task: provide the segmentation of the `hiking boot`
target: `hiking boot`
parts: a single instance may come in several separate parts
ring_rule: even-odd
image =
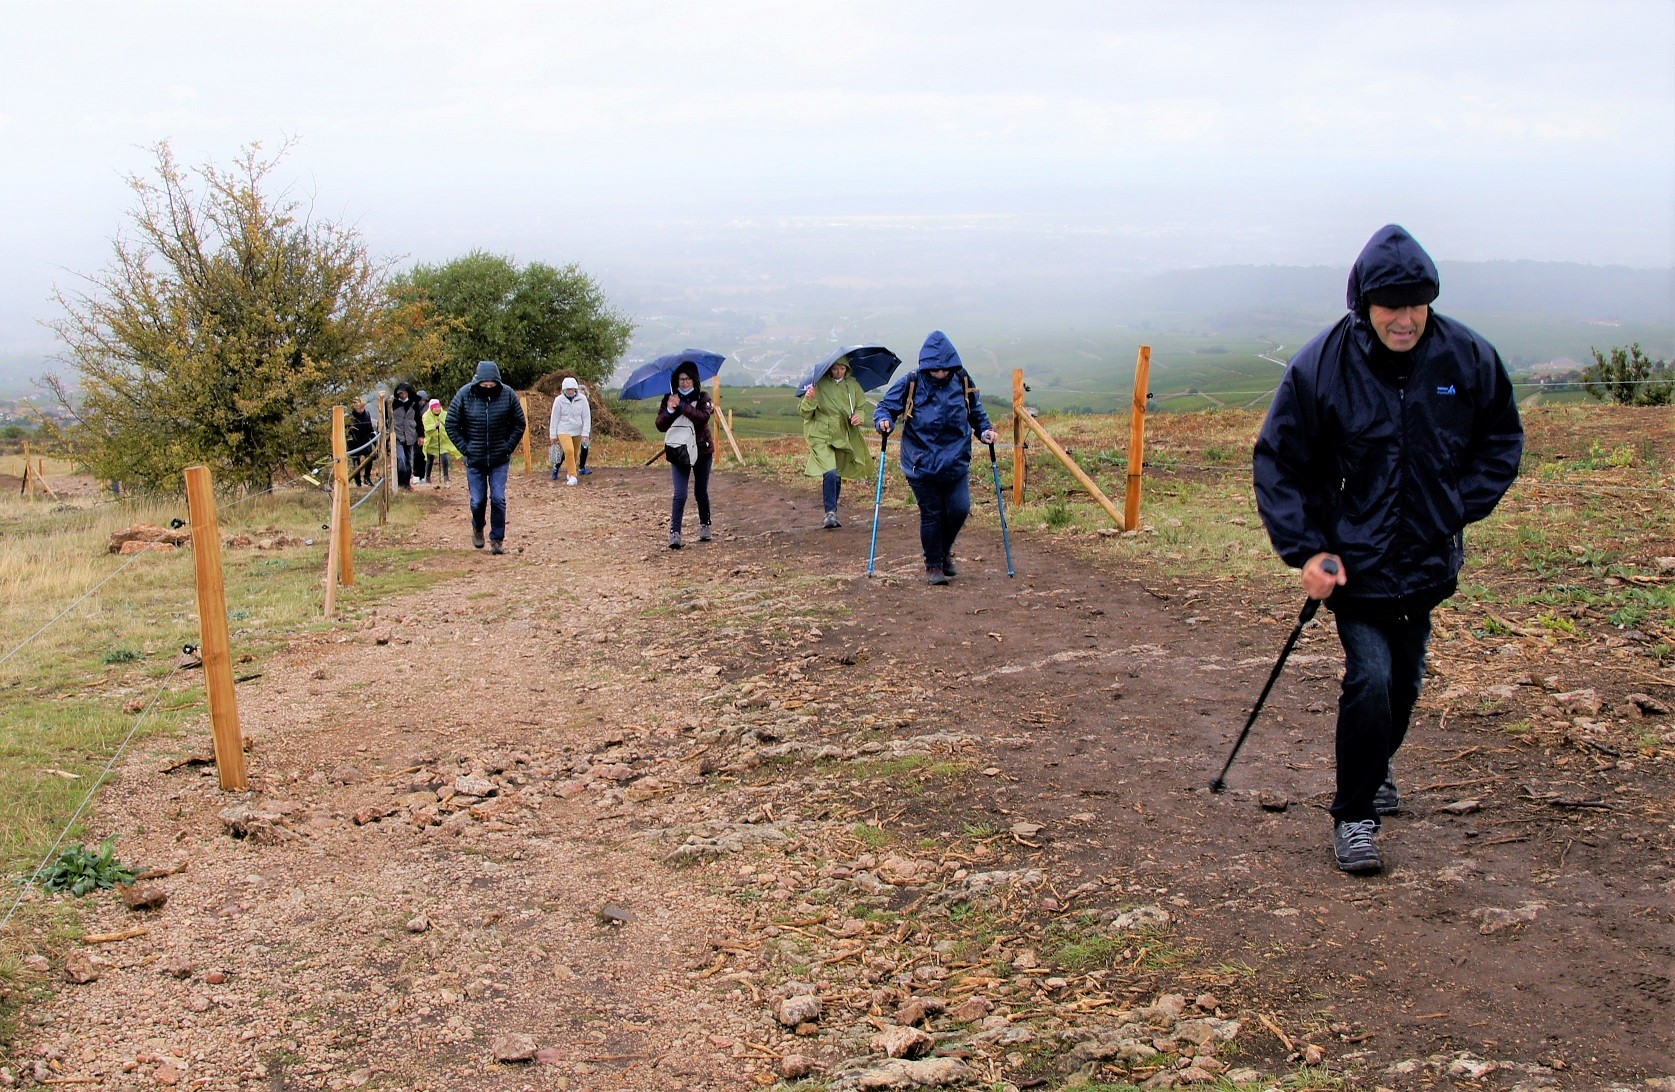
[[[1399,792],[1394,781],[1393,764],[1388,764],[1385,778],[1375,794],[1373,803],[1375,815],[1390,815],[1398,813],[1401,809]]]
[[[484,530],[480,527],[474,527],[472,534],[472,542],[474,547],[481,550],[485,544]]]
[[[500,540],[494,540],[491,545],[491,553],[495,555],[503,555],[505,551],[503,544]]]
[[[683,544],[681,532],[677,531],[672,531],[669,536],[669,541],[668,545],[671,550],[677,550],[682,548]]]
[[[1355,874],[1373,874],[1382,871],[1382,860],[1374,840],[1378,825],[1377,820],[1337,821],[1334,832],[1334,849],[1337,866],[1340,870]]]
[[[834,529],[841,526],[836,511],[826,511],[824,516],[823,529]]]
[[[957,571],[954,558],[950,555],[945,560],[942,566],[942,569],[945,575],[951,578],[957,576]]]
[[[926,580],[929,585],[946,585],[950,583],[944,569],[940,566],[932,566],[927,568],[927,573]]]
[[[709,542],[713,540],[713,535],[711,525],[707,523],[700,524],[699,539],[700,542]]]

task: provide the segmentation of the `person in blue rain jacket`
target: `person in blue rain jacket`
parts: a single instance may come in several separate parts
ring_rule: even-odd
[[[956,349],[942,331],[933,331],[922,346],[917,369],[898,380],[879,403],[874,416],[874,428],[887,436],[901,421],[900,461],[920,511],[920,535],[928,583],[945,586],[957,573],[952,547],[971,510],[969,476],[972,437],[992,444],[996,433]]]

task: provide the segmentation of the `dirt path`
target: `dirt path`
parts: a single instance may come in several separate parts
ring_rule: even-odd
[[[864,579],[864,521],[822,533],[815,494],[725,474],[716,485],[718,542],[663,550],[664,476],[607,468],[573,490],[532,479],[515,482],[509,557],[470,553],[471,576],[385,609],[362,627],[298,645],[240,693],[256,793],[239,813],[205,769],[139,755],[105,797],[98,829],[121,832],[127,857],[189,866],[159,883],[168,905],[138,918],[113,901],[90,915],[90,931],[147,933],[90,951],[104,963],[39,1010],[20,1080],[90,1078],[97,1087],[739,1089],[806,1070],[838,1087],[906,1087],[898,1079],[1054,1087],[1071,1071],[1143,1081],[1250,1079],[1316,1061],[1359,1087],[1600,1088],[1672,1074],[1669,766],[1646,758],[1504,730],[1518,716],[1537,728],[1624,713],[1628,674],[1494,650],[1438,632],[1434,680],[1400,769],[1408,810],[1385,826],[1389,872],[1368,882],[1332,869],[1325,812],[1337,649],[1328,628],[1311,628],[1222,798],[1205,791],[1294,616],[1295,604],[1250,601],[1228,583],[1190,587],[1101,567],[1025,533],[1015,539],[1019,576],[1006,578],[992,530],[972,529],[952,588],[920,583],[909,514],[888,514],[880,578]],[[422,544],[464,545],[464,502],[459,487],[419,498],[437,509],[413,535]],[[938,1058],[888,1067],[874,1035],[912,1025],[933,1034]],[[780,1005],[785,995],[820,998],[802,1021]],[[1667,704],[1639,727],[1669,733]]]

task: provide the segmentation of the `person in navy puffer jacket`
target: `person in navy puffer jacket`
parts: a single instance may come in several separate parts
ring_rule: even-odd
[[[957,351],[943,332],[933,331],[922,346],[917,370],[898,380],[876,407],[874,425],[881,434],[888,434],[902,418],[901,466],[920,508],[920,534],[929,584],[946,585],[956,572],[952,547],[970,511],[969,471],[972,435],[985,443],[993,443],[996,434]]]
[[[1348,283],[1349,314],[1304,346],[1287,366],[1254,449],[1254,484],[1259,511],[1277,554],[1300,571],[1304,592],[1332,609],[1346,658],[1336,726],[1336,792],[1331,808],[1337,864],[1347,872],[1377,873],[1383,864],[1373,838],[1382,816],[1400,810],[1392,760],[1403,741],[1422,683],[1432,610],[1454,593],[1463,558],[1463,529],[1490,514],[1517,476],[1524,436],[1509,377],[1495,349],[1471,328],[1429,310],[1441,287],[1433,260],[1403,228],[1390,224],[1374,234],[1355,262]]]
[[[518,395],[503,382],[496,363],[484,360],[479,363],[472,381],[458,389],[446,411],[445,428],[466,465],[474,547],[483,548],[486,515],[492,554],[503,554],[506,529],[506,490],[510,460],[525,434],[527,421]]]

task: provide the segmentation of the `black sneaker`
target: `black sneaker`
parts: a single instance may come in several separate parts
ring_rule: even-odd
[[[841,524],[835,511],[827,511],[824,516],[823,529],[832,529],[839,528]]]
[[[1382,860],[1374,840],[1378,825],[1377,820],[1337,821],[1334,831],[1334,849],[1337,865],[1341,871],[1356,874],[1373,874],[1382,871]]]
[[[475,548],[482,549],[485,544],[484,530],[481,528],[473,527],[472,542]]]
[[[951,578],[957,576],[957,571],[954,558],[951,555],[945,559],[942,568],[945,575]]]
[[[682,534],[678,531],[670,532],[668,545],[670,550],[677,550],[683,548]]]
[[[927,573],[926,580],[929,585],[946,585],[950,583],[944,569],[940,566],[927,567]]]
[[[1375,815],[1396,815],[1401,809],[1399,792],[1394,781],[1393,764],[1388,764],[1385,779],[1375,794],[1373,803]]]

